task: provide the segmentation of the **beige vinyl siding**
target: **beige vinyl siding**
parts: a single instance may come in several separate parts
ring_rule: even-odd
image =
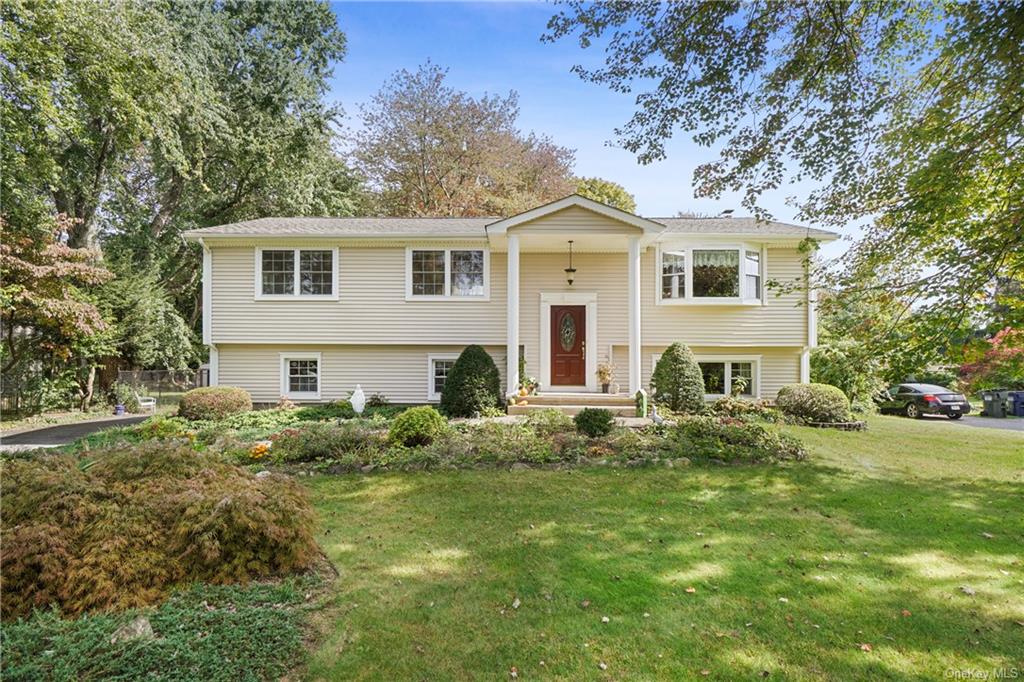
[[[578,234],[642,234],[642,229],[594,212],[578,206],[571,206],[561,210],[521,224],[508,229],[510,234],[551,233]]]
[[[218,384],[222,385],[239,386],[250,392],[255,403],[276,403],[281,395],[281,353],[321,353],[321,369],[320,400],[325,402],[346,398],[359,383],[366,394],[381,393],[394,403],[426,403],[428,391],[428,356],[435,354],[458,354],[463,347],[454,345],[432,346],[336,346],[314,345],[242,345],[224,344],[219,346]],[[488,347],[487,351],[492,355],[504,382],[505,355],[504,347]]]
[[[768,289],[765,305],[657,304],[656,249],[651,248],[642,257],[642,338],[644,345],[669,344],[678,341],[691,345],[728,346],[804,346],[807,340],[807,311],[804,292],[798,289],[777,297],[774,290]],[[765,280],[789,284],[799,283],[803,277],[802,259],[797,249],[768,249]]]
[[[506,298],[506,254],[490,253],[490,300],[405,301],[405,247],[360,248],[334,242],[327,246],[338,246],[339,274],[339,300],[255,300],[255,246],[234,247],[218,246],[212,248],[212,342],[216,344],[246,343],[410,344],[492,344],[505,342]],[[455,243],[421,248],[461,248]]]
[[[760,398],[774,398],[780,388],[786,384],[799,383],[800,348],[752,347],[691,346],[691,350],[698,356],[760,356]],[[616,366],[615,382],[624,387],[628,385],[628,348],[624,345],[616,345],[613,350],[613,361]],[[652,357],[661,354],[667,346],[645,346],[641,356],[642,378],[642,386],[649,390],[651,374],[653,370]]]

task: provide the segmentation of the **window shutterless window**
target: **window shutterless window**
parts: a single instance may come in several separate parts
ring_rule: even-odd
[[[670,299],[681,299],[686,297],[686,251],[667,251],[662,253],[662,297]]]
[[[407,252],[407,299],[412,300],[423,298],[469,299],[486,299],[489,295],[488,279],[489,255],[487,251],[482,249],[427,249],[409,248]]]
[[[321,355],[317,353],[286,353],[281,355],[281,395],[289,398],[310,399],[319,399],[321,391]]]
[[[448,376],[458,356],[455,354],[428,355],[428,380],[427,401],[436,401],[440,400],[443,389]]]
[[[760,251],[749,245],[739,244],[714,248],[706,247],[665,247],[658,251],[658,301],[676,303],[753,303],[761,299],[763,259]]]
[[[257,298],[302,297],[337,298],[337,274],[338,270],[337,249],[279,249],[259,248],[257,252],[256,264],[257,268]]]
[[[757,299],[761,298],[761,278],[760,251],[745,250],[745,283],[746,289],[744,293],[744,298],[751,299]]]
[[[761,356],[699,356],[695,356],[705,384],[705,396],[709,399],[735,394],[740,396],[753,398],[760,395],[760,368]],[[660,356],[656,354],[651,357],[652,369],[656,366]]]
[[[739,251],[734,249],[692,249],[692,295],[696,298],[706,298],[739,297]]]

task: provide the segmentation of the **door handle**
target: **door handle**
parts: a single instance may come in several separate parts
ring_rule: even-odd
[[[582,342],[581,340],[581,359],[585,360],[586,358],[586,353],[585,349],[586,343],[584,339]]]

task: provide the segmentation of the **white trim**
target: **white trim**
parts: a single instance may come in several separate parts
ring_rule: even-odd
[[[267,247],[261,246],[255,247],[254,288],[254,300],[310,300],[333,301],[339,300],[339,249],[335,247],[315,247],[285,246],[279,247]],[[300,294],[300,251],[327,251],[332,251],[332,293],[327,295]],[[262,252],[266,251],[293,251],[294,282],[292,294],[264,294],[262,290]]]
[[[516,234],[508,237],[507,269],[506,370],[506,396],[516,393],[522,378],[518,376],[519,368],[518,357],[520,313],[519,305],[520,293],[519,279],[520,271],[520,261],[519,238]]]
[[[212,343],[212,254],[208,246],[200,240],[203,249],[202,282],[202,343],[208,345]]]
[[[655,278],[655,301],[657,305],[676,306],[722,305],[731,306],[744,306],[765,305],[766,246],[749,242],[737,242],[717,243],[691,240],[660,241],[655,252],[654,274]],[[693,254],[694,250],[734,250],[738,252],[738,265],[737,270],[739,297],[694,297],[693,292]],[[684,294],[682,298],[662,298],[662,254],[667,251],[681,251],[685,253]],[[744,298],[746,283],[745,275],[746,251],[757,252],[761,254],[759,266],[761,296],[757,298]]]
[[[554,390],[551,380],[551,364],[550,360],[551,342],[550,309],[552,305],[586,305],[586,337],[585,364],[586,382],[584,386],[558,386],[557,391],[585,390],[589,392],[596,392],[598,388],[596,375],[597,363],[597,304],[598,294],[594,292],[573,292],[545,293],[541,292],[540,297],[540,359],[541,371],[538,379],[543,390]]]
[[[510,228],[571,207],[576,206],[641,229],[648,233],[660,233],[665,229],[665,225],[590,199],[577,194],[573,194],[563,198],[487,225],[486,230],[488,234],[500,234],[505,232]]]
[[[219,385],[219,351],[215,344],[209,344],[209,384],[211,387]]]
[[[427,355],[427,402],[440,402],[441,395],[433,392],[434,368],[434,362],[440,360],[457,360],[460,354],[448,352],[450,353],[431,353]]]
[[[478,246],[456,247],[434,246],[406,246],[405,253],[405,301],[409,302],[422,301],[469,301],[486,302],[490,300],[490,252],[489,248]],[[451,251],[483,251],[483,294],[467,296],[451,294]],[[414,295],[412,277],[412,255],[414,251],[444,251],[444,295]]]
[[[803,348],[800,357],[800,383],[810,383],[810,348]]]
[[[634,395],[640,390],[641,357],[641,255],[639,239],[630,236],[628,246],[628,359],[629,373],[628,382],[630,396]]]
[[[760,302],[762,306],[767,305],[767,278],[768,248],[766,244],[761,244],[761,293]]]
[[[703,362],[718,362],[725,363],[725,393],[705,393],[705,400],[714,400],[731,394],[731,362],[741,363],[748,362],[752,364],[752,380],[751,395],[741,395],[740,398],[751,399],[757,399],[761,397],[761,369],[763,356],[759,354],[751,355],[717,354],[695,354],[695,359],[698,363]],[[651,369],[652,375],[656,365],[662,354],[651,354]]]
[[[283,352],[279,354],[280,368],[280,395],[289,398],[305,400],[319,400],[323,390],[323,369],[322,354],[318,352]],[[288,364],[289,360],[317,360],[317,392],[292,392],[288,390]]]

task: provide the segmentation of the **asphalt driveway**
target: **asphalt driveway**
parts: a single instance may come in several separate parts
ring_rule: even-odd
[[[951,420],[942,416],[933,416],[927,415],[921,418],[926,421],[940,421],[953,424],[958,424],[967,426],[984,428],[1017,431],[1024,432],[1024,418],[998,418],[982,417],[974,415],[966,415],[958,420]]]
[[[147,419],[149,415],[134,416],[90,421],[53,426],[22,432],[8,436],[0,436],[0,446],[37,446],[41,447],[63,445],[71,442],[78,438],[109,427],[122,426],[138,423]]]

